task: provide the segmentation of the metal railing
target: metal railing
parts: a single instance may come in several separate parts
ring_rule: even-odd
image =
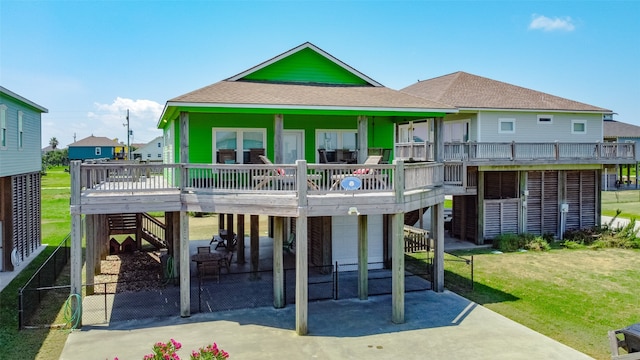
[[[267,192],[296,193],[300,186],[306,186],[309,194],[323,194],[335,192],[395,192],[394,175],[398,168],[398,164],[308,164],[299,161],[297,165],[287,164],[266,165],[244,164],[114,164],[107,163],[95,164],[80,164],[81,184],[84,195],[110,193],[204,191],[216,193],[263,193]],[[444,180],[442,164],[426,163],[417,163],[402,165],[405,181],[404,188],[407,190],[440,186]],[[306,184],[300,184],[299,172],[306,173]],[[352,187],[345,187],[345,181],[354,181],[356,185]]]
[[[621,143],[599,142],[587,143],[565,142],[517,142],[484,142],[444,143],[443,161],[479,161],[502,160],[550,160],[557,161],[564,160],[587,159],[600,160],[604,159],[613,160],[618,159],[635,160],[635,143]],[[396,159],[430,161],[434,161],[432,148],[434,144],[426,142],[414,143],[397,143],[395,151]]]

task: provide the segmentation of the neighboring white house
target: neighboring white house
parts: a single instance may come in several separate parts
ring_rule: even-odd
[[[42,161],[41,152],[41,113],[48,113],[47,109],[31,101],[0,86],[0,248],[0,271],[13,271],[15,265],[31,255],[41,244],[41,202],[40,198]]]
[[[163,158],[164,140],[164,136],[159,136],[145,145],[139,148],[132,152],[134,159],[139,159],[145,161],[155,161],[162,162]]]

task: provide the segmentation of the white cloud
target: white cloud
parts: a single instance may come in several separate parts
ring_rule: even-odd
[[[155,127],[163,109],[163,105],[151,100],[136,100],[118,97],[110,104],[94,103],[95,111],[89,112],[87,115],[90,121],[94,121],[92,133],[96,136],[103,136],[111,138],[117,138],[122,142],[126,142],[126,120],[127,110],[129,110],[129,129],[133,131],[133,136],[129,141],[137,143],[147,143],[163,133]]]
[[[529,25],[529,29],[535,30],[552,31],[567,31],[569,32],[575,30],[575,26],[572,18],[567,16],[568,17],[561,17],[549,18],[542,15],[532,14],[532,20]]]

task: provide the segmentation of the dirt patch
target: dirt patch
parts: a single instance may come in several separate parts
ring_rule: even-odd
[[[94,284],[102,284],[95,286],[95,293],[104,293],[106,283],[106,293],[118,293],[132,291],[152,290],[162,286],[163,278],[163,269],[160,260],[160,253],[157,251],[133,251],[135,252],[107,256],[106,259],[101,261],[101,274],[95,276]]]

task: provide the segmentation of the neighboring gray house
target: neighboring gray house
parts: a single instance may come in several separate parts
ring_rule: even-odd
[[[0,271],[14,271],[14,266],[12,262],[20,262],[30,255],[41,245],[41,199],[40,195],[41,181],[40,172],[42,167],[41,152],[41,114],[49,111],[45,108],[0,86]]]
[[[162,162],[163,158],[164,140],[164,136],[159,136],[156,138],[132,152],[133,159],[139,159],[142,161],[153,161]]]
[[[562,235],[565,230],[592,226],[600,223],[600,182],[605,166],[636,163],[633,144],[603,143],[603,117],[611,115],[611,110],[594,106],[462,72],[451,74],[419,82],[402,90],[407,93],[456,107],[460,113],[445,115],[443,128],[444,152],[446,193],[453,195],[453,215],[452,232],[455,236],[472,240],[480,244],[502,233],[525,233]],[[430,122],[416,123],[408,122],[400,127],[397,140],[409,142],[415,147],[414,138],[430,140]],[[403,155],[396,153],[396,159]]]
[[[640,158],[640,154],[637,144],[640,143],[640,126],[635,125],[614,120],[606,120],[603,122],[604,136],[604,141],[609,142],[627,143],[630,142],[636,144],[636,159]],[[626,164],[626,166],[622,165],[607,169],[607,179],[606,188],[603,183],[603,189],[612,189],[622,184],[632,185],[637,187],[638,183],[638,179],[630,175],[632,167],[636,167],[636,173],[638,172],[637,163],[635,164]]]

